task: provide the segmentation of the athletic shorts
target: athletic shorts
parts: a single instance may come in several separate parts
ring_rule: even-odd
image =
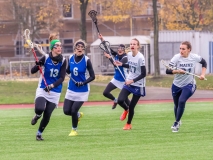
[[[176,85],[172,84],[172,89],[171,87],[172,92],[172,95],[175,96],[184,89],[187,88],[191,91],[191,95],[190,95],[191,97],[194,93],[196,89],[196,85],[194,84],[189,84],[183,87],[177,87]]]
[[[144,97],[146,95],[145,88],[146,87],[141,87],[130,85],[124,85],[124,87],[122,88],[124,88],[130,92],[135,95]]]

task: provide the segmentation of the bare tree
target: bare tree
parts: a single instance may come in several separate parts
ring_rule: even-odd
[[[89,0],[80,0],[80,4],[81,18],[80,30],[81,32],[81,39],[85,40],[86,41],[87,41],[87,37],[86,22],[86,18],[87,12],[86,14],[88,3]]]
[[[152,0],[153,4],[153,14],[154,18],[153,16],[154,24],[154,69],[155,67],[154,76],[156,77],[160,75],[159,59],[159,47],[158,43],[159,35],[159,26],[158,13],[157,4],[157,0]]]

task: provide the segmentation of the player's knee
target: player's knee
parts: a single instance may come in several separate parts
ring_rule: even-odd
[[[63,111],[65,115],[71,115],[70,111],[65,109]]]
[[[108,93],[104,91],[103,94],[103,96],[107,97]]]
[[[178,107],[185,107],[186,100],[185,99],[181,99],[180,98]]]

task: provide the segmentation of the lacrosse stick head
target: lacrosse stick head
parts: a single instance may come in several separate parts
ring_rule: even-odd
[[[30,39],[30,30],[29,29],[25,29],[24,34],[25,35],[23,35],[26,42],[30,48],[33,48],[33,44],[31,40]]]
[[[88,14],[91,18],[93,21],[93,22],[97,24],[97,20],[96,15],[97,15],[97,11],[93,10],[91,10]]]
[[[100,43],[99,47],[105,52],[109,53],[110,49],[110,43],[108,41],[104,41]]]

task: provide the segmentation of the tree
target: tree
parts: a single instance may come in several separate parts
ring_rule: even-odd
[[[30,29],[32,35],[32,39],[34,39],[42,30],[47,32],[51,32],[54,30],[58,30],[62,23],[58,23],[58,19],[60,19],[60,10],[56,10],[54,7],[58,5],[56,0],[48,0],[44,2],[43,0],[11,0],[9,1],[5,1],[8,2],[3,4],[5,4],[4,8],[8,11],[5,13],[1,13],[0,16],[10,20],[17,24],[19,26],[19,30],[23,31],[25,29]]]
[[[152,0],[153,4],[153,14],[154,30],[154,60],[155,74],[154,72],[155,77],[159,76],[160,74],[159,59],[159,47],[158,43],[159,35],[159,26],[158,13],[157,4],[157,0]]]
[[[85,40],[86,41],[87,41],[87,37],[86,22],[86,18],[87,12],[86,14],[88,4],[88,0],[80,0],[80,4],[81,18],[80,30],[81,32],[81,39]]]
[[[205,30],[210,27],[209,26],[213,24],[212,14],[213,12],[213,0],[179,0],[175,1],[171,0],[163,0],[162,3],[163,4],[163,8],[161,12],[161,18],[166,28],[166,29],[173,30]]]
[[[147,8],[147,3],[143,1],[143,2],[140,0],[103,0],[97,0],[96,3],[100,4],[103,6],[102,9],[102,15],[100,15],[100,19],[104,20],[105,21],[111,21],[116,23],[118,22],[125,21],[126,19],[136,15],[142,15],[145,11],[146,6]]]

